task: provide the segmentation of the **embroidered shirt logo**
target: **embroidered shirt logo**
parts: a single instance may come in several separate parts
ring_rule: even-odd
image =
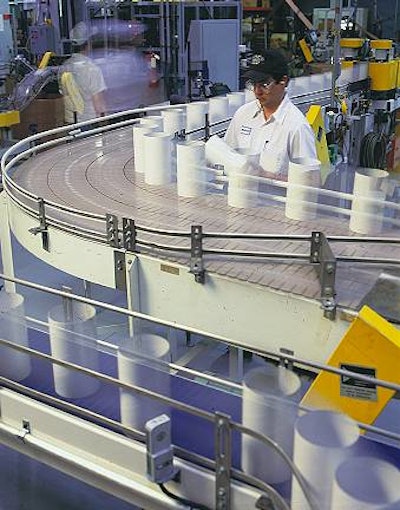
[[[249,126],[242,125],[240,131],[241,134],[246,136],[250,135],[252,128]]]
[[[264,56],[263,56],[259,54],[256,54],[251,57],[250,65],[257,65],[262,63],[266,61],[265,60]]]

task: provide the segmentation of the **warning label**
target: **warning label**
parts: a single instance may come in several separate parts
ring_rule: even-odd
[[[344,375],[342,373],[340,380],[340,395],[361,400],[377,401],[377,388],[375,384],[370,382],[358,379],[356,376]],[[339,368],[357,373],[361,375],[367,376],[375,378],[375,374],[376,372],[374,368],[360,366],[347,364],[341,364]]]

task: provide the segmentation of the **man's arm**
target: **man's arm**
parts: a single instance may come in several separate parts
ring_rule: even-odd
[[[293,160],[302,158],[313,159],[318,159],[317,155],[315,135],[310,125],[306,121],[306,123],[300,125],[298,129],[295,132],[293,137],[291,141],[290,148],[289,159],[293,161]]]
[[[231,147],[235,149],[238,147],[238,142],[236,132],[236,122],[235,115],[234,115],[230,122],[230,123],[225,133],[224,137],[224,141]]]
[[[93,104],[96,114],[97,117],[101,117],[105,116],[107,111],[105,99],[103,91],[97,93],[92,95],[92,100]]]

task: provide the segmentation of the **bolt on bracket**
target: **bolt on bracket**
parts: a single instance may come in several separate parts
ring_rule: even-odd
[[[216,493],[216,510],[230,510],[230,485],[231,463],[232,448],[231,447],[231,434],[230,417],[222,413],[215,413],[215,459],[216,463],[215,467],[216,471],[216,483],[215,487]]]
[[[39,198],[38,203],[38,210],[39,226],[31,228],[28,231],[34,235],[41,234],[42,240],[42,246],[44,250],[49,251],[49,239],[48,230],[45,212],[45,203],[43,198]]]
[[[25,419],[22,422],[22,427],[20,431],[18,432],[17,436],[23,443],[25,440],[26,435],[27,435],[31,433],[31,426],[29,421]]]
[[[324,311],[324,316],[330,320],[334,320],[336,316],[336,302],[335,298],[336,294],[335,287],[336,265],[336,258],[333,253],[328,241],[322,232],[312,232],[311,240],[310,261],[311,263],[316,265],[316,269],[319,279],[321,288],[321,292],[320,296],[322,301],[322,307]]]
[[[108,214],[107,212],[106,217],[106,231],[107,241],[110,246],[114,248],[119,248],[118,222],[118,218],[116,215]]]
[[[136,252],[136,231],[135,220],[128,218],[123,218],[123,231],[122,240],[123,248],[128,251],[132,252]]]
[[[202,240],[203,236],[202,231],[202,227],[198,225],[193,225],[191,228],[191,252],[190,267],[190,271],[195,277],[195,281],[198,283],[204,283],[205,279],[205,272],[203,260],[203,255]]]

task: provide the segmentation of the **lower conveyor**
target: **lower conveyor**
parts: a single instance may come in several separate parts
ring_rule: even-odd
[[[171,382],[171,390],[170,397],[178,401],[212,413],[216,411],[226,413],[233,421],[242,422],[241,410],[242,404],[240,395],[226,388],[214,386],[199,378],[190,380],[172,372],[170,376]],[[171,408],[172,440],[175,447],[213,459],[215,454],[214,433],[214,425],[200,418]],[[101,497],[99,492],[50,469],[35,465],[33,461],[29,460],[18,468],[18,479],[26,483],[25,490],[31,489],[33,493],[30,501],[40,501],[41,497],[30,481],[33,471],[45,477],[47,481],[53,480],[55,490],[64,484],[64,492],[68,486],[89,505]],[[89,410],[99,415],[120,422],[120,400],[119,389],[112,384],[102,383],[97,392],[85,398],[63,399],[68,403],[78,406],[73,414],[80,416],[79,408]],[[400,468],[400,457],[397,448],[361,436],[351,452],[353,457],[366,456],[370,459],[380,459]],[[39,391],[43,394],[58,398],[60,397],[54,390],[53,372],[50,362],[32,357],[32,370],[30,375],[21,382],[25,386]],[[100,373],[118,378],[116,356],[104,351],[104,345],[100,353]],[[46,354],[50,354],[50,345],[48,335],[31,329],[29,333],[29,343],[31,348]],[[47,500],[41,508],[50,510],[49,502],[67,510],[72,510],[76,497],[51,492]],[[232,467],[239,469],[241,464],[240,439],[235,433],[232,437]],[[13,494],[15,479],[9,486],[10,491],[3,500],[11,502],[7,508],[14,510],[16,502],[25,501],[24,489],[19,495]],[[105,504],[111,504],[118,510],[124,510],[132,507],[117,499],[113,500],[111,496],[105,495],[103,500],[97,503],[99,509],[106,508]],[[23,460],[19,455],[1,447],[4,458],[10,460],[9,473],[17,468],[18,459]],[[289,483],[274,486],[280,493],[289,498]],[[256,365],[255,361],[247,360],[246,370]],[[40,431],[32,429],[33,436],[40,435]],[[42,487],[42,494],[47,494],[49,489]],[[224,364],[221,357],[220,368]],[[68,443],[68,436],[63,439]],[[97,419],[90,420],[95,424]],[[100,442],[98,448],[103,449]],[[7,403],[5,407],[7,418]]]

